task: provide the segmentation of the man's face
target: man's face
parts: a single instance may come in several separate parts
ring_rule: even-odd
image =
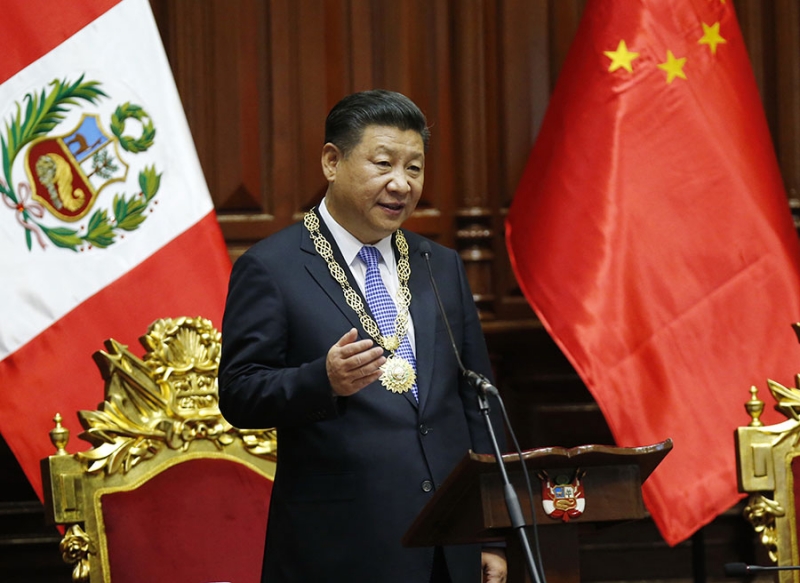
[[[424,146],[422,138],[418,132],[385,126],[368,126],[363,132],[360,142],[344,157],[337,147],[329,143],[323,147],[322,158],[323,171],[329,184],[326,196],[326,204],[333,217],[362,243],[373,244],[396,231],[415,209],[422,192],[424,180]]]

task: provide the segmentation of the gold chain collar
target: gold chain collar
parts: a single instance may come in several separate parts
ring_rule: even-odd
[[[399,284],[397,296],[397,315],[395,321],[395,336],[383,336],[377,323],[366,311],[361,297],[351,286],[342,267],[335,260],[331,245],[320,231],[318,218],[313,209],[304,215],[303,221],[311,236],[317,252],[326,262],[332,276],[341,286],[347,303],[356,313],[365,331],[383,348],[393,354],[399,347],[408,329],[409,315],[409,307],[411,300],[411,294],[408,285],[411,271],[408,259],[408,244],[402,232],[397,229],[395,241],[400,254],[400,258],[397,265]]]

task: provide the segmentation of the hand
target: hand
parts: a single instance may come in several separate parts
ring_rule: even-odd
[[[482,583],[505,583],[507,575],[507,564],[504,550],[500,548],[484,548],[481,553],[482,573]]]
[[[371,383],[380,378],[382,372],[379,368],[387,361],[383,354],[383,349],[369,339],[357,341],[357,330],[353,327],[328,351],[326,362],[327,374],[334,393],[339,396],[348,396],[356,393]]]

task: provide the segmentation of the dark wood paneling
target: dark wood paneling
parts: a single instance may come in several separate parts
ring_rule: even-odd
[[[795,0],[775,0],[773,47],[775,64],[774,91],[777,101],[772,105],[775,109],[774,116],[778,121],[773,127],[779,161],[789,197],[796,201],[800,201],[800,4]]]
[[[502,223],[585,6],[585,0],[405,0],[397,3],[386,0],[152,0],[220,220],[234,258],[257,240],[294,221],[321,197],[326,187],[319,168],[323,120],[329,108],[346,93],[379,86],[404,92],[420,104],[431,122],[433,138],[428,156],[426,188],[418,210],[407,226],[461,251],[484,320],[500,323],[533,318],[516,285],[505,250]],[[800,200],[800,9],[794,0],[741,0],[735,4],[790,197]]]
[[[43,508],[33,490],[4,440],[0,437],[0,581],[11,583],[69,583],[71,579],[71,567],[62,561],[58,546],[61,536],[55,527],[46,523]]]

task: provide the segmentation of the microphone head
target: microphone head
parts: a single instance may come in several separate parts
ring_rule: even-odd
[[[729,577],[738,577],[750,574],[747,564],[743,563],[728,563],[724,565],[724,574]]]
[[[425,257],[430,256],[431,254],[431,247],[428,241],[423,240],[420,244],[419,247],[420,254]]]

